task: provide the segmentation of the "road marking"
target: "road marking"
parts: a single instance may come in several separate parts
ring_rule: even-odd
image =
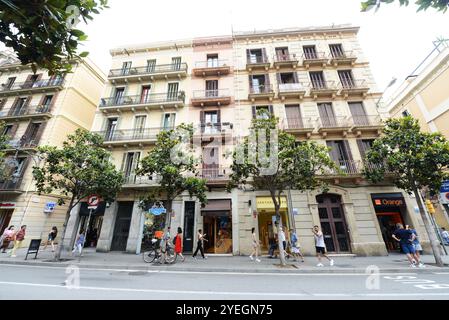
[[[140,272],[153,273],[176,274],[193,274],[216,275],[241,275],[264,276],[310,276],[367,276],[367,273],[297,273],[253,272],[224,272],[214,271],[210,272],[206,271],[185,271],[163,270],[149,270],[127,269],[118,269],[96,268],[84,268],[80,266],[74,264],[74,266],[78,266],[83,271],[103,271],[126,272]],[[11,267],[35,268],[48,269],[65,269],[71,265],[63,266],[37,266],[27,265],[5,264],[0,264],[0,270],[2,266]],[[396,275],[417,275],[417,273],[390,273],[378,273],[379,276]]]
[[[189,294],[222,295],[231,296],[229,295],[242,296],[260,296],[271,297],[275,296],[294,297],[314,296],[318,297],[322,297],[326,296],[331,297],[374,297],[372,296],[381,297],[408,297],[417,296],[421,297],[428,296],[428,297],[435,296],[449,296],[449,292],[443,293],[353,293],[349,294],[335,293],[318,293],[314,294],[298,293],[275,293],[253,292],[224,292],[204,291],[182,290],[171,290],[149,289],[114,288],[99,287],[81,286],[77,289],[70,289],[61,285],[14,282],[0,282],[0,285],[12,286],[10,285],[20,286],[39,287],[56,288],[70,290],[81,290],[104,291],[135,292],[155,293],[166,294]]]

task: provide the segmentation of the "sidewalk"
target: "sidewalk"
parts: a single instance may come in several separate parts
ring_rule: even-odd
[[[281,268],[279,259],[270,259],[265,256],[261,257],[260,263],[250,260],[248,256],[209,256],[205,261],[201,258],[194,260],[190,255],[186,255],[185,263],[179,260],[175,263],[170,265],[150,264],[144,262],[141,255],[116,252],[104,253],[98,253],[91,249],[84,249],[82,258],[63,255],[64,262],[52,262],[53,254],[49,247],[45,252],[40,249],[37,260],[33,259],[34,255],[29,255],[28,260],[24,260],[27,250],[23,249],[18,250],[16,259],[10,257],[5,253],[0,253],[0,269],[2,264],[11,264],[35,266],[64,267],[74,265],[81,268],[112,269],[147,271],[151,270],[160,271],[210,272],[275,273],[366,273],[367,266],[377,266],[382,273],[416,273],[449,272],[449,256],[442,256],[446,267],[440,268],[435,266],[433,256],[427,255],[422,257],[422,261],[426,264],[426,268],[411,268],[406,259],[405,255],[393,254],[383,257],[358,257],[334,256],[335,265],[331,268],[327,260],[323,259],[324,267],[316,267],[317,261],[316,257],[306,256],[304,263],[287,260],[287,266]]]

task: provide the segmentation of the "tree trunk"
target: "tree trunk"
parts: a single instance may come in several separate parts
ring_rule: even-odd
[[[167,201],[166,214],[164,230],[163,237],[160,243],[160,246],[162,253],[160,260],[160,261],[163,265],[165,262],[165,253],[164,255],[166,245],[166,241],[164,238],[166,234],[171,223],[171,218],[172,202],[173,200],[172,199],[168,199]]]
[[[61,236],[61,242],[56,251],[55,256],[55,260],[60,260],[64,245],[64,241],[66,232],[67,225],[70,218],[71,210],[73,209],[73,205],[75,198],[76,197],[72,196],[66,215]]]
[[[440,267],[444,267],[443,261],[441,256],[440,245],[430,221],[429,221],[428,217],[424,208],[424,204],[422,200],[421,196],[417,188],[414,188],[413,190],[420,212],[426,231],[428,235],[435,260],[436,264]]]

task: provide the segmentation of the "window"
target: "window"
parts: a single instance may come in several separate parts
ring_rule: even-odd
[[[369,125],[369,118],[366,114],[366,112],[362,102],[348,102],[348,105],[350,109],[351,114],[353,118],[354,124],[359,125]]]
[[[147,72],[149,72],[150,73],[155,71],[156,63],[156,59],[149,59],[151,60],[147,60]]]
[[[316,50],[316,46],[315,45],[311,45],[309,46],[303,46],[304,55],[305,59],[317,59],[318,57]]]
[[[18,178],[16,177],[20,177],[23,175],[24,167],[24,166],[26,162],[26,158],[25,158],[19,157],[21,158],[17,158],[17,162],[13,173],[12,176]]]
[[[37,145],[38,143],[37,138],[38,140],[38,132],[42,125],[42,123],[32,123],[30,128],[29,131],[28,137],[26,137],[26,143],[30,145]]]
[[[317,71],[319,72],[309,72],[309,73],[313,88],[316,89],[325,89],[326,87],[326,83],[324,77],[324,75],[322,71]]]
[[[339,70],[338,73],[340,80],[341,83],[344,88],[351,88],[355,87],[354,79],[353,78],[352,71],[350,70]]]
[[[146,103],[150,102],[151,96],[150,91],[151,93],[151,85],[145,85],[147,86],[142,86],[142,89],[140,102],[142,103]]]
[[[340,167],[340,168],[344,170],[346,168],[350,165],[352,158],[351,154],[350,156],[350,151],[348,142],[344,140],[337,140],[335,141],[326,141],[327,145],[331,150],[330,151],[330,156]]]
[[[6,125],[4,128],[4,129],[2,133],[2,135],[6,135],[11,136],[12,128],[13,130],[13,125]]]
[[[404,110],[403,112],[402,110],[402,116],[404,117],[411,116],[410,112],[408,110]]]
[[[144,137],[145,129],[145,125],[147,116],[145,115],[140,115],[142,116],[137,116],[135,117],[134,134],[134,139],[141,139]]]
[[[181,57],[173,57],[172,60],[172,69],[176,71],[181,69]]]
[[[5,85],[5,88],[10,89],[13,85],[16,79],[16,77],[12,77],[8,78],[8,79]]]
[[[43,106],[39,106],[39,112],[48,112],[53,99],[53,95],[46,95],[43,100],[42,105]]]
[[[140,157],[140,152],[128,152],[124,154],[122,165],[122,172],[124,173],[125,177],[127,183],[134,183],[135,181],[135,170],[137,167]]]
[[[39,78],[39,75],[35,74],[32,75],[31,74],[26,82],[26,85],[24,86],[29,87],[33,87],[35,83]]]
[[[123,62],[122,67],[122,75],[128,75],[130,71],[132,63],[131,61],[126,61],[128,62]]]
[[[207,67],[211,68],[212,67],[218,67],[218,54],[208,54],[207,57]]]
[[[266,54],[265,49],[247,49],[247,62],[250,63],[265,63],[267,59],[266,58]]]
[[[114,139],[115,132],[117,128],[118,119],[116,118],[109,118],[108,120],[107,118],[107,123],[105,139],[107,141],[113,141]]]
[[[290,60],[290,57],[288,47],[279,47],[275,49],[277,60],[278,61],[286,61]]]
[[[116,88],[115,91],[114,100],[115,104],[119,105],[123,103],[124,92],[125,88]]]
[[[218,95],[218,80],[208,80],[205,82],[206,90],[206,97],[217,97]]]
[[[169,130],[173,129],[175,125],[175,121],[176,115],[175,113],[167,113],[163,115],[162,126],[164,130]]]
[[[366,154],[372,146],[374,142],[374,139],[358,139],[357,142],[361,157],[364,159],[366,155]]]
[[[344,57],[344,53],[343,48],[341,44],[330,44],[329,47],[332,57],[335,58]]]
[[[270,115],[273,115],[273,108],[270,104],[269,106],[254,106],[252,107],[253,113],[253,118],[260,119],[269,119]]]
[[[288,126],[289,129],[302,128],[304,128],[300,110],[300,105],[298,104],[294,104],[292,105],[285,105],[285,109]]]
[[[25,106],[27,99],[26,97],[22,98],[19,98],[16,103],[13,107],[13,110],[12,115],[15,116],[21,115],[25,113],[26,108]]]
[[[298,82],[296,73],[291,72],[289,73],[280,73],[279,76],[280,83],[283,84],[296,83]]]
[[[218,132],[219,126],[219,116],[218,111],[208,111],[204,112],[204,119],[201,119],[201,123],[203,128],[203,132],[209,134]]]
[[[170,83],[168,84],[167,99],[170,101],[174,101],[178,100],[178,93],[179,83]]]
[[[329,127],[336,126],[337,124],[337,120],[336,120],[332,104],[330,103],[318,103],[318,109],[320,116],[321,122],[324,127]]]
[[[250,78],[250,82],[251,92],[254,93],[260,93],[267,92],[268,87],[266,86],[268,83],[268,75],[251,75]]]

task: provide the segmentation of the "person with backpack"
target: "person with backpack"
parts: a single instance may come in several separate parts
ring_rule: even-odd
[[[417,263],[420,268],[425,268],[424,264],[421,262],[419,257],[416,253],[415,247],[413,243],[416,237],[414,233],[409,229],[405,229],[402,224],[398,223],[397,225],[397,229],[394,233],[392,237],[397,241],[398,241],[400,245],[402,250],[405,254],[410,263],[410,267],[415,268]]]
[[[175,253],[181,257],[183,263],[185,260],[185,258],[182,253],[182,230],[179,226],[177,230],[177,235],[174,237],[173,242],[173,243],[175,247]]]

